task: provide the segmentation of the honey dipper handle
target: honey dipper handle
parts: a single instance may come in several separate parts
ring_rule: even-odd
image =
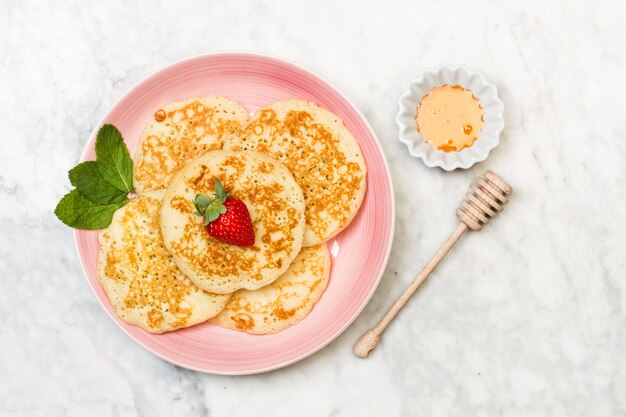
[[[462,221],[455,230],[444,243],[421,271],[410,286],[403,293],[373,329],[367,331],[357,342],[354,346],[353,351],[355,355],[361,358],[366,358],[369,354],[376,346],[383,332],[412,296],[427,279],[432,272],[468,228]]]

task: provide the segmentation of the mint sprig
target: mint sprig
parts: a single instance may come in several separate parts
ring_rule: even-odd
[[[224,204],[227,198],[232,194],[226,193],[222,184],[217,178],[215,181],[215,197],[213,198],[200,194],[195,195],[194,203],[197,210],[193,213],[196,215],[204,218],[203,225],[206,226],[217,219],[221,214],[226,214],[226,208]]]
[[[64,196],[55,209],[56,216],[64,223],[72,228],[91,230],[106,228],[111,222],[113,214],[128,201],[128,193],[133,191],[132,182],[132,160],[119,130],[111,124],[105,124],[99,130],[96,139],[96,161],[88,161],[79,164],[69,171],[70,183],[77,188]]]

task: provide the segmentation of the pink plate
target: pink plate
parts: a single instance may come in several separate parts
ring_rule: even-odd
[[[222,95],[241,102],[251,113],[261,106],[280,99],[299,98],[310,100],[338,114],[358,140],[368,167],[367,192],[359,213],[348,228],[328,243],[332,256],[332,271],[327,289],[308,317],[293,327],[273,335],[252,335],[205,324],[161,335],[154,335],[124,323],[115,314],[96,276],[96,266],[98,249],[97,232],[76,230],[74,235],[78,254],[87,280],[97,298],[109,315],[133,340],[160,357],[177,365],[194,370],[218,374],[250,374],[263,372],[286,366],[313,354],[341,334],[364,308],[376,288],[383,273],[391,248],[394,226],[394,200],[388,167],[378,140],[362,115],[343,95],[317,76],[298,66],[273,57],[249,53],[216,53],[192,58],[171,65],[147,77],[116,102],[100,123],[112,123],[120,129],[133,156],[140,134],[157,109],[172,101],[199,95]],[[95,159],[95,128],[86,147],[82,160]]]

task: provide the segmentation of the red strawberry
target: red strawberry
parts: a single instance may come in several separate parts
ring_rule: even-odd
[[[215,197],[212,199],[201,194],[196,195],[195,199],[196,215],[204,218],[203,225],[209,234],[219,240],[226,243],[244,247],[253,246],[255,241],[254,230],[249,212],[244,202],[226,193],[220,181],[216,179],[215,186]]]

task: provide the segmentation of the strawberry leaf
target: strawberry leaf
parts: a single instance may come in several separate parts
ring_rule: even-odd
[[[205,226],[214,221],[219,217],[219,213],[215,212],[211,212],[206,215],[203,224],[203,226]]]
[[[220,200],[225,201],[226,197],[227,197],[223,186],[219,179],[216,179],[215,184],[215,198]]]
[[[226,193],[222,184],[217,178],[215,184],[215,197],[213,198],[200,194],[196,194],[194,201],[196,209],[195,215],[204,218],[203,222],[203,226],[206,226],[217,219],[221,214],[227,213],[224,204],[226,200],[231,194]]]
[[[194,202],[197,211],[197,215],[202,216],[206,210],[208,206],[212,201],[212,199],[206,196],[201,194],[197,194],[195,197]]]

